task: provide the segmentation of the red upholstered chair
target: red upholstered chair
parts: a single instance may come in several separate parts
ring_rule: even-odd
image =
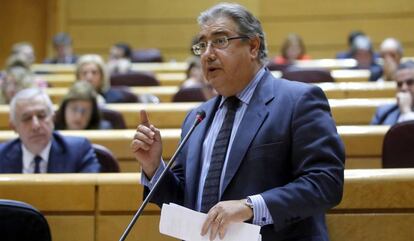
[[[382,153],[382,162],[383,168],[405,168],[414,167],[414,121],[408,121],[395,124],[390,128],[384,137]]]
[[[7,241],[23,240],[38,241],[51,241],[51,235],[48,223],[42,213],[32,206],[26,203],[12,200],[0,199],[0,240]]]
[[[120,172],[120,169],[118,161],[109,149],[101,145],[93,143],[92,145],[95,151],[98,160],[101,165],[101,173],[107,173]]]
[[[111,84],[111,86],[159,86],[160,84],[159,82],[152,73],[140,72],[131,72],[129,73],[112,75],[110,78]]]
[[[329,82],[334,82],[334,80],[331,75],[329,71],[325,70],[317,69],[293,69],[287,68],[283,73],[282,78],[283,78],[296,81],[308,83]]]
[[[113,129],[126,129],[127,127],[124,119],[122,115],[122,114],[117,111],[105,108],[101,108],[102,119],[106,120],[106,121],[110,122],[111,125]]]
[[[178,91],[173,97],[173,102],[203,102],[207,100],[203,92],[203,91],[202,87],[186,87],[188,88],[183,88]]]
[[[131,57],[131,61],[134,63],[143,62],[163,62],[163,59],[160,50],[155,48],[152,48],[148,49],[140,49],[133,51],[133,53]]]

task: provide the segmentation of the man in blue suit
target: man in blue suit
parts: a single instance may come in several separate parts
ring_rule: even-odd
[[[247,221],[261,226],[262,241],[289,240],[329,240],[325,222],[325,211],[339,203],[342,197],[344,172],[344,149],[331,116],[329,105],[323,92],[316,86],[275,78],[265,67],[266,49],[264,35],[259,21],[241,5],[224,3],[216,5],[202,13],[198,19],[201,30],[198,36],[198,43],[193,46],[194,53],[201,57],[204,76],[218,92],[219,96],[208,101],[189,113],[183,124],[182,136],[186,135],[193,123],[197,112],[201,110],[205,111],[206,117],[195,130],[180,154],[172,169],[168,173],[151,201],[158,204],[174,202],[208,214],[200,233],[213,239],[218,235],[223,238],[230,223]],[[141,111],[141,121],[130,147],[142,167],[142,182],[146,187],[145,193],[151,188],[165,166],[161,160],[162,149],[160,131],[149,122],[146,112]]]
[[[395,74],[394,77],[397,87],[396,103],[379,106],[371,122],[372,125],[393,125],[397,123],[405,121],[414,120],[414,113],[413,109],[414,105],[414,67],[412,63],[408,63],[406,64],[402,64]]]
[[[0,173],[66,173],[89,172],[99,172],[100,166],[90,142],[87,139],[79,137],[65,137],[53,131],[54,127],[53,120],[53,106],[51,101],[47,94],[41,90],[33,88],[34,89],[25,89],[17,93],[10,103],[10,121],[11,127],[18,133],[19,138],[0,144]]]

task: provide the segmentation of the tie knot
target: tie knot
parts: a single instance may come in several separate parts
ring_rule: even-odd
[[[237,109],[239,106],[240,100],[235,96],[231,96],[226,99],[225,104],[229,110],[237,110]]]
[[[37,155],[38,156],[35,156],[34,160],[35,164],[37,164],[41,162],[42,160],[42,158],[41,157]]]

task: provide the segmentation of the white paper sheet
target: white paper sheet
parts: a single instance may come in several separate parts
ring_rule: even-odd
[[[206,214],[194,211],[190,209],[172,203],[170,204],[163,204],[159,228],[161,233],[170,236],[180,239],[190,241],[209,241],[209,232],[204,236],[200,236],[201,229],[205,219],[206,219]],[[230,224],[223,240],[219,239],[218,234],[215,241],[250,241],[254,240],[261,241],[260,230],[260,226],[244,223],[234,223]]]

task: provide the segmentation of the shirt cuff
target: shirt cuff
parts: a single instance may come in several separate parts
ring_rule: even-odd
[[[270,224],[273,224],[273,220],[271,215],[262,196],[259,193],[258,195],[248,196],[248,201],[250,201],[253,205],[253,219],[252,224],[262,226]]]
[[[151,190],[156,181],[158,180],[161,174],[165,168],[166,165],[165,164],[163,160],[161,160],[160,164],[151,180],[148,179],[148,178],[142,170],[141,171],[141,184],[147,187]]]

